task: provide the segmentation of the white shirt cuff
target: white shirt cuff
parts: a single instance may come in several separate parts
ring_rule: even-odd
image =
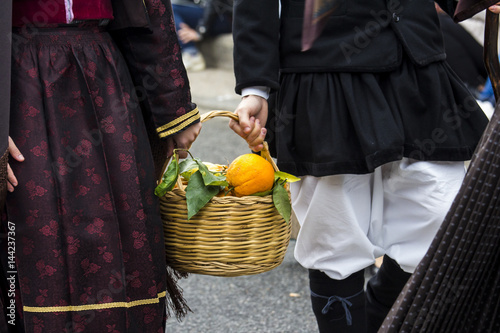
[[[261,86],[252,86],[254,87],[250,87],[244,88],[242,89],[241,96],[244,97],[250,95],[254,95],[259,96],[265,99],[269,99],[270,89],[269,87]]]

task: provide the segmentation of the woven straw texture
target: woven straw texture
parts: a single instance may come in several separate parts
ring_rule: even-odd
[[[187,221],[187,207],[184,189],[175,188],[159,200],[164,227],[167,260],[170,266],[182,272],[228,277],[257,274],[268,271],[282,264],[289,242],[291,233],[291,225],[284,220],[274,206],[271,195],[263,197],[252,196],[238,197],[233,196],[215,197],[191,219]],[[230,111],[212,111],[202,116],[202,122],[220,116],[238,118]],[[278,170],[265,147],[261,155],[270,161],[274,168]]]

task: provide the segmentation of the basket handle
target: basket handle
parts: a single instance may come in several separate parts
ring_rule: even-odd
[[[227,117],[236,121],[240,120],[239,119],[238,115],[230,111],[220,110],[212,110],[201,115],[200,120],[202,123],[207,121],[216,117]],[[278,167],[270,155],[268,143],[265,140],[263,143],[263,148],[260,153],[262,157],[264,157],[267,161],[271,163],[275,171],[279,171]],[[157,184],[161,183],[164,174],[166,170],[171,157],[165,161],[163,166]],[[182,183],[179,176],[177,182],[179,188],[182,188]]]

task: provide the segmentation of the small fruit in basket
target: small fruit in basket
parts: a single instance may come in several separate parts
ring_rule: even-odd
[[[256,154],[249,153],[240,156],[231,162],[226,172],[226,180],[233,189],[234,194],[239,197],[255,194],[255,193],[268,191],[273,188],[275,178],[274,175],[274,169],[270,162]]]
[[[215,173],[222,172],[226,169],[227,169],[227,166],[219,164],[209,163],[211,162],[203,162],[207,167],[210,171]]]
[[[183,186],[187,208],[187,216],[188,220],[199,212],[214,196],[236,196],[240,197],[253,195],[262,197],[271,195],[274,205],[285,221],[289,222],[291,214],[291,207],[288,193],[285,184],[301,180],[290,174],[275,170],[271,163],[261,156],[254,154],[245,154],[236,158],[229,166],[204,162],[192,156],[179,163],[176,153],[178,149],[174,149],[174,156],[166,171],[162,176],[162,180],[155,189],[155,195],[162,198],[177,185],[178,176],[182,178]]]

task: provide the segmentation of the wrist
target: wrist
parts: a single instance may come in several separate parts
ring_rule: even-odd
[[[252,86],[254,87],[250,87],[244,88],[242,89],[241,96],[244,97],[252,95],[261,97],[267,100],[269,97],[270,89],[269,87],[261,86]]]

